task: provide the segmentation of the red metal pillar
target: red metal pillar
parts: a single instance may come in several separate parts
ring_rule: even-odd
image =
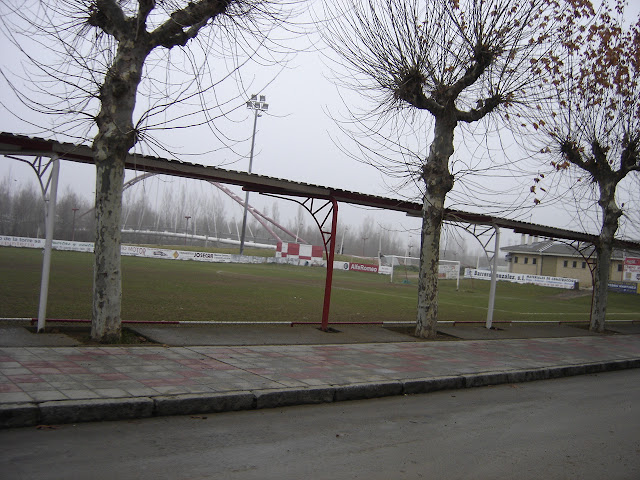
[[[337,223],[338,207],[337,201],[332,196],[330,199],[332,206],[332,218],[330,235],[328,239],[323,235],[327,232],[322,232],[325,245],[325,249],[327,253],[327,268],[324,299],[321,328],[322,331],[328,331],[329,315],[332,286],[333,267],[335,252],[335,244]]]

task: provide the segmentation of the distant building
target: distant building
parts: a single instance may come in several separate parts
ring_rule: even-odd
[[[577,279],[581,288],[592,288],[592,277],[588,262],[595,262],[596,260],[592,245],[583,251],[584,257],[573,248],[565,244],[552,240],[537,241],[537,237],[530,237],[529,243],[500,248],[507,253],[506,257],[509,267],[509,272],[536,275],[572,278]],[[640,252],[614,249],[611,260],[610,281],[621,282],[623,278],[624,257],[640,257]]]

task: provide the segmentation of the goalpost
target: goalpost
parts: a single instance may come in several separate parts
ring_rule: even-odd
[[[392,284],[394,280],[394,275],[404,275],[405,282],[409,283],[409,272],[416,275],[419,271],[420,261],[419,257],[414,257],[394,255],[385,255],[380,257],[380,266],[386,266],[391,268],[390,281]],[[456,290],[459,290],[460,270],[460,261],[440,260],[438,268],[440,279],[456,279]]]

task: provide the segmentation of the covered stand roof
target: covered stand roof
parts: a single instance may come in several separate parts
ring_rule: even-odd
[[[366,194],[243,172],[229,170],[171,159],[134,154],[129,154],[127,158],[125,168],[146,173],[164,174],[224,183],[241,186],[245,190],[282,195],[327,199],[331,198],[339,202],[404,212],[413,216],[420,216],[422,208],[421,203]],[[53,157],[57,155],[60,159],[93,164],[93,153],[90,146],[65,143],[2,132],[0,136],[0,154],[4,155]],[[482,214],[446,209],[445,221],[495,226],[510,229],[518,233],[593,243],[598,243],[598,236],[590,234]],[[617,248],[640,249],[640,242],[616,239],[613,245]]]
[[[572,246],[552,240],[546,240],[542,241],[535,241],[531,243],[501,247],[501,250],[513,254],[531,254],[545,256],[582,257],[590,257],[593,253],[594,248],[591,244],[581,253]],[[614,249],[612,253],[612,259],[621,260],[625,259],[625,254],[633,256],[640,255],[640,250],[618,249]]]

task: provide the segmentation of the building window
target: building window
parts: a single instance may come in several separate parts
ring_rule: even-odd
[[[535,264],[537,263],[537,259],[536,258],[532,258],[532,264],[536,265]]]
[[[529,258],[527,257],[525,257],[524,260],[524,264],[528,264],[528,262]]]
[[[582,262],[582,268],[585,269],[586,267],[586,262]]]
[[[516,255],[514,258],[514,263],[518,263],[518,258]]]
[[[572,267],[575,268],[577,268],[577,261],[573,261],[572,263]]]
[[[566,260],[564,260],[563,265],[565,268],[568,267],[568,261]]]
[[[622,264],[618,264],[617,269],[618,272],[622,272],[623,270],[623,266]]]

